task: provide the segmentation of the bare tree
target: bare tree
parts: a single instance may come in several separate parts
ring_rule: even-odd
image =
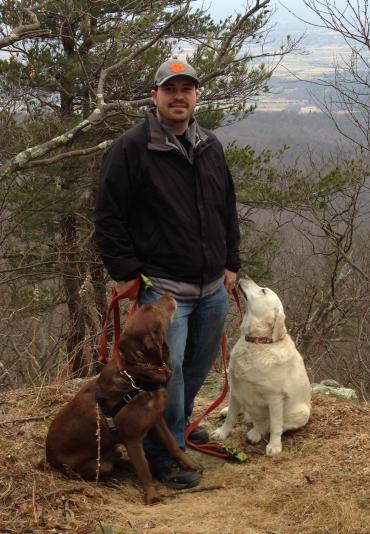
[[[370,184],[366,161],[342,161],[334,166],[328,163],[323,168],[312,162],[312,168],[304,171],[298,167],[287,166],[281,158],[281,152],[274,155],[268,149],[257,155],[250,147],[238,148],[234,146],[227,151],[233,174],[236,178],[242,225],[246,225],[243,244],[244,268],[247,273],[261,282],[276,288],[287,309],[289,329],[311,370],[311,379],[333,378],[343,384],[353,387],[367,399],[370,394],[369,322],[370,292],[370,257],[369,234],[370,206]]]
[[[369,152],[370,148],[370,14],[368,0],[346,0],[344,4],[335,0],[303,0],[304,4],[310,9],[318,22],[309,22],[314,26],[332,31],[343,39],[348,48],[348,55],[337,58],[334,68],[334,77],[328,76],[319,80],[328,90],[324,100],[315,99],[320,108],[329,116],[343,136],[352,141],[365,152]],[[351,129],[343,118],[349,120],[352,125]]]

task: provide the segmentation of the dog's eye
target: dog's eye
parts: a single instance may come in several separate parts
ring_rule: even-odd
[[[261,290],[263,294],[266,294],[266,290],[267,289],[263,288]]]

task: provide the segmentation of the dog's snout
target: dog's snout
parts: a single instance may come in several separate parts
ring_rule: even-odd
[[[176,309],[177,305],[176,300],[168,293],[164,294],[157,302],[158,303],[162,302],[165,306],[167,306],[172,309]]]
[[[239,280],[238,287],[239,291],[245,300],[246,301],[248,300],[246,292],[245,287],[243,289],[243,282],[245,286],[247,282],[248,281],[243,278],[244,279]]]

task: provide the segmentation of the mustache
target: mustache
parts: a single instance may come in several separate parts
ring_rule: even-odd
[[[187,102],[183,101],[176,101],[172,102],[169,106],[170,107],[174,106],[181,105],[188,107],[188,106]]]

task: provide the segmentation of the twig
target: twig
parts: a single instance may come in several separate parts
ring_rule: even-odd
[[[97,484],[99,480],[99,477],[101,465],[101,437],[100,416],[100,412],[98,403],[96,403],[96,412],[97,426],[96,430],[97,448],[97,459],[96,476],[95,483]]]
[[[10,424],[19,424],[31,421],[44,420],[48,417],[44,415],[45,416],[39,416],[29,417],[18,419],[11,420],[5,421],[0,422],[0,427]]]
[[[50,492],[47,493],[38,497],[40,499],[49,499],[50,497],[54,497],[59,494],[69,493],[76,493],[83,492],[86,488],[82,486],[77,487],[60,489]]]
[[[170,494],[166,495],[166,497],[171,497],[171,498],[178,495],[182,495],[192,493],[196,493],[200,492],[217,490],[221,489],[225,489],[224,485],[214,485],[210,486],[204,486],[199,488],[195,488],[187,490],[176,491]]]
[[[6,497],[10,495],[12,492],[13,479],[11,479],[7,487],[0,495],[0,500],[3,501],[4,501]]]
[[[37,525],[38,522],[38,516],[36,504],[36,480],[34,480],[32,494],[32,507],[34,520]]]

